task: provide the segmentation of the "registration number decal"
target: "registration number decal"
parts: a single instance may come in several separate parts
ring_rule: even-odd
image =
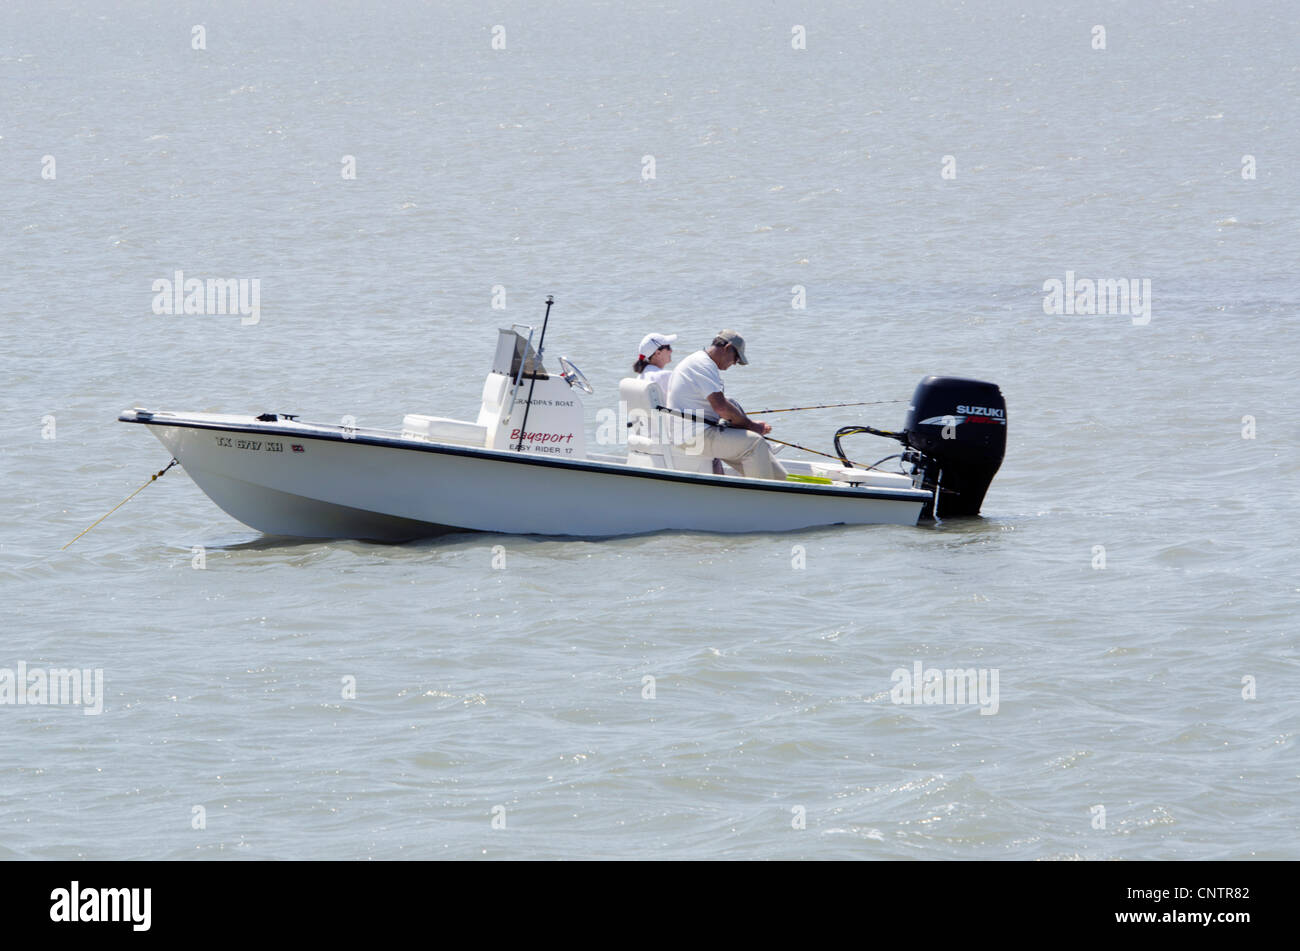
[[[224,436],[215,436],[217,447],[226,448],[232,448],[249,451],[284,452],[284,444],[279,441],[243,439],[236,439]]]

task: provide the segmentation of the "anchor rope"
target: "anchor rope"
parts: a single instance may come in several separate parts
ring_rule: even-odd
[[[142,485],[121,502],[69,542],[63,546],[61,550],[65,550],[72,544],[86,534],[133,498],[179,462],[176,458],[172,458],[171,462],[165,467],[151,476],[149,480]]]

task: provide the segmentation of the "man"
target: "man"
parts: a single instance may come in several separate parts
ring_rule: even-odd
[[[721,373],[736,364],[747,365],[744,338],[733,330],[722,330],[707,349],[692,354],[681,361],[670,377],[665,397],[669,408],[709,421],[724,420],[729,424],[726,429],[703,423],[687,427],[677,451],[714,457],[729,463],[747,477],[784,481],[787,473],[773,456],[768,444],[762,437],[771,431],[770,424],[751,420],[738,405],[724,395]]]

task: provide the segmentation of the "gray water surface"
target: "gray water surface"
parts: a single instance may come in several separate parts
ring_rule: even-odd
[[[808,858],[1229,859],[1298,857],[1297,413],[1297,11],[1287,3],[975,4],[525,4],[129,4],[18,2],[0,8],[0,121],[4,508],[0,510],[0,666],[103,668],[103,709],[0,704],[0,858]],[[394,429],[407,411],[472,418],[499,325],[540,322],[546,293],[556,295],[546,350],[568,356],[590,376],[589,439],[647,331],[680,333],[679,360],[725,325],[744,332],[752,365],[727,372],[728,390],[750,408],[905,398],[929,372],[996,380],[1009,402],[1009,451],[978,520],[767,535],[667,534],[599,541],[465,535],[401,545],[267,539],[228,518],[175,468],[66,551],[60,548],[169,461],[145,429],[114,422],[122,408],[295,414]],[[175,273],[260,281],[261,317],[154,314],[152,284]],[[1151,317],[1044,313],[1044,282],[1079,277],[1151,281]],[[998,706],[893,703],[893,671],[923,667],[998,672]],[[839,425],[899,426],[903,404],[772,417],[776,436],[826,450]],[[892,444],[854,436],[868,462]]]

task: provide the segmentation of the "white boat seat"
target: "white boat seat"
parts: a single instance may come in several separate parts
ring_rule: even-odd
[[[410,414],[403,418],[402,434],[404,438],[416,438],[432,442],[484,447],[487,439],[487,427],[478,424],[448,418]]]
[[[620,400],[625,404],[629,426],[627,434],[629,465],[647,468],[670,469],[692,472],[712,472],[712,459],[671,445],[669,439],[674,432],[680,433],[682,420],[674,415],[656,410],[665,403],[662,392],[656,383],[631,377],[622,379],[619,386]]]
[[[903,474],[816,462],[812,462],[809,468],[812,475],[829,478],[835,482],[853,485],[865,485],[889,488],[912,488],[912,478]]]
[[[509,378],[497,373],[490,373],[486,377],[482,393],[480,410],[477,422],[485,426],[497,423],[505,411],[505,401],[510,382]]]

